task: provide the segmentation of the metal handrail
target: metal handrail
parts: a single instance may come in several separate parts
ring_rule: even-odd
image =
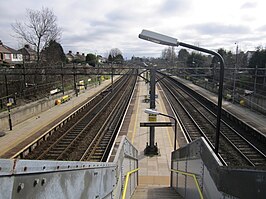
[[[194,181],[196,186],[201,199],[204,199],[202,192],[199,186],[199,184],[196,177],[196,174],[186,172],[178,170],[171,169],[171,171],[182,174],[188,176],[193,177]]]
[[[129,176],[133,173],[134,173],[140,169],[138,168],[133,170],[132,170],[128,172],[127,173],[125,183],[123,192],[122,197],[122,199],[125,199],[126,197],[126,193],[128,184]]]

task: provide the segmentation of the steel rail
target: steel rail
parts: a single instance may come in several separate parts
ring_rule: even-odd
[[[262,157],[262,159],[266,160],[265,155],[256,147],[241,135],[238,133],[231,127],[222,120],[221,121],[223,126],[221,127],[225,128],[225,126],[229,129],[234,133],[237,133],[237,135],[255,151]],[[255,162],[254,164],[250,158],[252,158],[251,155],[249,159],[248,154],[243,153],[233,142],[224,134],[226,133],[221,130],[221,134],[227,141],[231,143],[231,144],[235,149],[235,150],[239,152],[239,153],[250,165],[255,166],[256,164]],[[207,119],[206,113],[202,113],[202,109],[201,112],[198,107],[200,106],[196,105],[198,106],[192,104],[192,102],[188,101],[189,105],[195,107],[193,108],[194,112],[196,109],[199,115],[200,113],[201,117],[203,117],[208,121],[209,121],[211,125],[215,128],[215,124],[208,118]],[[207,109],[209,113],[214,117],[215,117],[215,114],[204,106],[203,104],[193,97],[196,102],[201,105],[202,108],[203,106],[206,111]],[[186,93],[186,95],[188,95],[192,98],[191,94]],[[215,118],[211,119],[214,120],[214,119]],[[186,91],[181,91],[184,92]],[[255,159],[254,157],[253,159]]]

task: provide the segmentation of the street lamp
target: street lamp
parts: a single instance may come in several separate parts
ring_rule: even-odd
[[[218,58],[220,62],[220,77],[219,81],[218,100],[217,118],[216,129],[216,135],[215,148],[214,150],[217,155],[218,153],[219,145],[220,125],[221,116],[222,104],[223,84],[224,76],[224,67],[225,65],[223,57],[218,53],[217,52],[206,49],[192,45],[181,42],[180,42],[175,38],[174,38],[164,35],[147,30],[142,30],[141,34],[139,34],[139,38],[149,41],[159,44],[171,46],[181,46],[192,49],[196,50],[213,55],[218,57]]]
[[[176,118],[170,115],[164,114],[152,109],[145,109],[145,110],[144,112],[148,114],[157,115],[161,115],[166,117],[171,118],[175,121],[174,126],[175,124],[175,128],[174,141],[174,151],[176,150],[176,146],[177,130],[177,122]]]

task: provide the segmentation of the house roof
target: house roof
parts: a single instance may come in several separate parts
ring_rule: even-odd
[[[2,42],[0,39],[0,52],[5,53],[11,53]]]
[[[11,52],[7,50],[4,46],[0,45],[0,52],[3,53],[11,53]]]
[[[19,52],[25,53],[25,52],[29,54],[30,55],[35,55],[38,53],[32,49],[29,45],[25,45],[24,48],[18,50],[21,51]]]
[[[20,52],[14,49],[3,44],[3,43],[0,39],[0,52],[12,54],[22,54]]]
[[[21,54],[21,52],[19,52],[19,51],[4,45],[8,51],[9,51],[13,54]]]

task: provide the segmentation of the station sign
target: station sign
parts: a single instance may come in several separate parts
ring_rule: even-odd
[[[174,125],[173,123],[169,122],[141,122],[140,125],[140,127],[170,127]]]
[[[156,122],[157,120],[157,115],[153,114],[149,114],[148,118],[149,116],[148,121],[152,122]]]

